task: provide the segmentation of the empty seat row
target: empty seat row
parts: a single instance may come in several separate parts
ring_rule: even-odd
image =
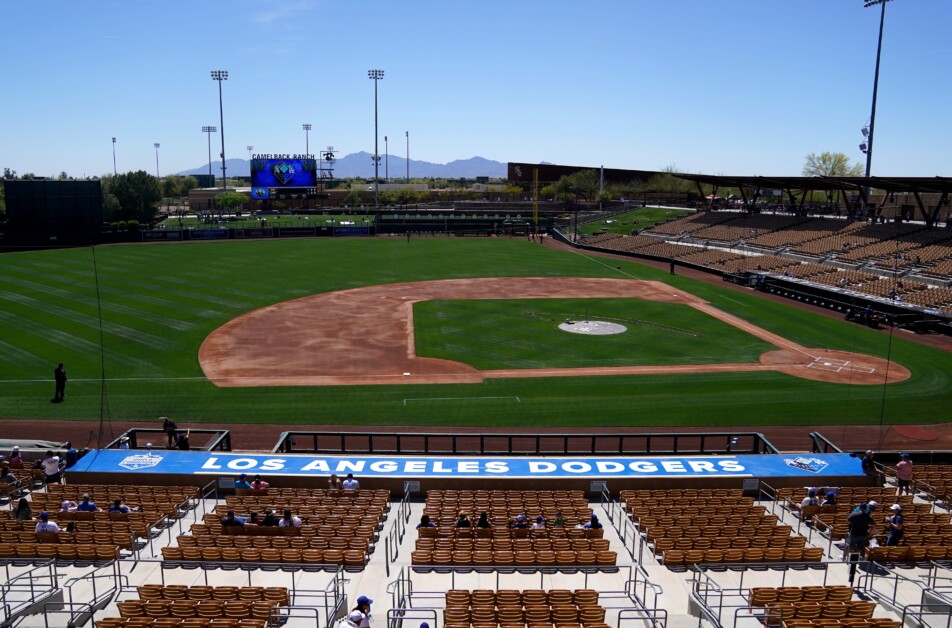
[[[180,548],[193,547],[244,548],[270,549],[316,549],[359,550],[365,552],[369,551],[369,542],[366,538],[350,537],[331,538],[321,537],[264,537],[219,535],[197,536],[182,535],[176,538]]]
[[[567,539],[428,539],[422,538],[416,540],[415,549],[422,550],[456,550],[463,551],[480,550],[501,551],[505,550],[522,551],[531,551],[548,550],[561,551],[570,550],[581,551],[585,550],[606,551],[610,549],[610,543],[608,539]]]
[[[853,598],[853,587],[834,585],[832,586],[808,586],[798,587],[794,586],[774,587],[754,587],[749,590],[749,606],[764,606],[779,602],[820,601],[828,600],[835,601],[847,601]]]
[[[775,562],[818,562],[822,560],[823,554],[823,549],[814,547],[789,547],[787,548],[738,548],[724,549],[666,550],[663,555],[663,563],[667,566],[712,563],[752,563]]]
[[[250,618],[267,620],[271,613],[271,608],[278,605],[277,600],[263,600],[253,601],[249,600],[189,599],[171,600],[163,599],[149,600],[129,600],[117,602],[116,606],[121,616],[126,618],[141,617],[163,618],[168,617],[185,618],[200,617],[209,619],[220,618],[241,619]]]
[[[446,605],[472,605],[483,606],[487,605],[504,606],[531,606],[574,605],[578,606],[598,604],[599,595],[598,591],[593,589],[553,589],[549,590],[535,589],[518,590],[514,589],[502,589],[498,590],[484,589],[471,590],[459,589],[453,589],[446,592]]]
[[[114,560],[119,558],[119,546],[110,544],[70,544],[48,543],[0,543],[0,558],[33,559],[53,559],[65,561],[93,561]]]
[[[175,562],[244,563],[323,564],[341,564],[349,566],[363,566],[366,562],[366,553],[360,550],[314,549],[277,549],[198,547],[162,547],[162,560]]]
[[[167,617],[163,618],[141,617],[128,618],[118,617],[107,617],[96,621],[96,628],[266,628],[268,621],[263,619],[242,619],[238,620],[227,618],[217,618],[213,619],[203,618],[173,618]]]
[[[265,600],[275,602],[280,605],[285,606],[290,603],[289,594],[287,587],[235,586],[221,586],[217,587],[204,585],[187,586],[183,585],[144,584],[137,587],[140,600],[150,600],[165,599],[170,600],[187,599],[198,600],[203,599],[240,600],[254,601]]]
[[[686,550],[695,549],[702,550],[706,549],[757,548],[788,548],[805,547],[806,538],[802,536],[777,535],[779,536],[759,536],[749,537],[743,536],[727,537],[723,536],[703,537],[660,538],[655,541],[654,545],[656,553],[662,553],[671,549]]]
[[[557,566],[608,566],[615,565],[617,561],[617,551],[553,551],[549,550],[531,551],[491,551],[485,550],[463,551],[435,550],[413,550],[411,554],[411,563],[415,565],[464,566]]]

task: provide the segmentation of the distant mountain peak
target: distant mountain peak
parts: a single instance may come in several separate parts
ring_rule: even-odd
[[[409,164],[410,178],[472,178],[483,176],[494,178],[505,178],[507,174],[507,164],[477,156],[464,159],[459,159],[443,164],[410,159]],[[335,162],[334,173],[335,178],[373,178],[374,168],[370,152],[360,151],[340,158]],[[382,178],[389,172],[390,178],[402,178],[406,176],[407,162],[405,158],[394,154],[382,156],[378,171]],[[244,159],[226,159],[227,174],[231,176],[250,176],[250,162]],[[205,174],[209,173],[209,165],[202,166],[178,173],[182,175]],[[217,176],[221,175],[221,160],[211,163],[211,172]]]

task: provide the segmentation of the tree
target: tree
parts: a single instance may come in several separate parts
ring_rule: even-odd
[[[180,195],[186,196],[190,190],[198,188],[198,181],[196,177],[190,175],[185,177],[181,180],[180,189]]]
[[[157,179],[144,171],[140,170],[135,172],[126,173],[113,177],[110,187],[110,191],[117,199],[121,208],[121,216],[125,219],[135,219],[144,224],[153,224],[162,198],[160,187]]]
[[[864,166],[858,162],[851,164],[848,156],[840,152],[824,152],[818,155],[814,152],[806,156],[802,172],[803,176],[864,176]]]
[[[176,197],[181,195],[181,185],[182,177],[175,175],[170,175],[161,180],[161,186],[163,197]]]
[[[348,206],[354,207],[360,205],[362,200],[361,195],[359,190],[353,187],[351,187],[346,194],[343,199],[343,203]]]
[[[17,179],[17,172],[7,167],[6,166],[3,170],[2,178],[5,180],[13,180]]]
[[[232,191],[227,191],[217,195],[215,198],[218,207],[226,210],[230,212],[234,211],[240,208],[248,199],[244,194]]]

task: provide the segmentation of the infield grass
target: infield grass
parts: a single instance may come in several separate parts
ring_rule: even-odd
[[[417,355],[462,362],[480,370],[644,365],[711,364],[734,362],[756,362],[761,354],[776,347],[687,305],[628,298],[602,299],[541,299],[425,301],[414,304],[414,335]],[[615,323],[625,327],[624,333],[602,336],[577,334],[562,330],[557,326],[566,321],[594,320]]]
[[[98,419],[101,412],[116,419],[151,420],[166,414],[180,423],[217,422],[255,422],[307,426],[323,424],[565,426],[608,425],[709,425],[922,423],[952,420],[952,355],[905,339],[900,331],[893,336],[793,308],[749,292],[693,280],[637,264],[553,250],[519,239],[460,238],[364,239],[331,238],[107,246],[91,248],[0,254],[0,416],[4,419]],[[776,372],[490,380],[482,384],[251,388],[217,388],[204,379],[196,355],[203,339],[224,322],[263,306],[316,293],[370,285],[433,279],[492,276],[581,276],[662,280],[707,300],[720,309],[807,347],[853,351],[890,358],[912,370],[910,380],[887,386],[853,386],[803,380]],[[52,404],[52,368],[63,360],[70,378],[65,404]],[[103,371],[108,397],[101,397]],[[404,404],[407,398],[433,401]]]

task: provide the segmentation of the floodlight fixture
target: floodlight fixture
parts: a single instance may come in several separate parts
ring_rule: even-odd
[[[227,179],[226,174],[225,151],[223,116],[222,91],[222,82],[228,79],[228,70],[211,70],[211,78],[218,82],[219,92],[220,123],[221,133],[221,148],[222,172],[222,187],[223,191],[227,191]]]
[[[208,160],[209,176],[213,177],[211,162],[210,135],[212,133],[217,132],[217,126],[202,126],[202,132],[207,134],[208,138]],[[214,188],[214,182],[212,179],[213,186]]]
[[[312,124],[308,123],[303,123],[301,128],[305,131],[306,137],[306,148],[305,155],[309,155],[309,131],[313,129]]]

